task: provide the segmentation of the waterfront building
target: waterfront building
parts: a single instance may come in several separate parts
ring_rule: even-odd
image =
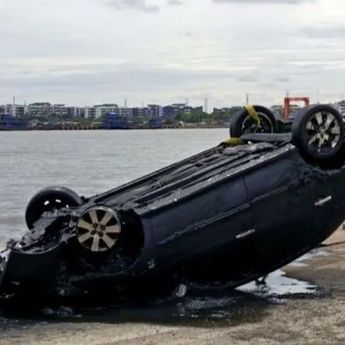
[[[135,107],[134,109],[133,107],[132,114],[133,118],[142,117],[147,117],[149,115],[149,111],[147,107]]]
[[[118,110],[118,115],[124,118],[127,118],[128,119],[133,117],[133,108],[125,107],[119,107]]]
[[[299,105],[297,104],[293,104],[291,105],[290,106],[290,113],[292,114],[297,112],[303,108]]]
[[[106,116],[106,114],[111,113],[118,113],[118,105],[116,104],[103,104],[99,105],[96,105],[94,106],[95,110],[95,118],[97,119]]]
[[[149,104],[147,107],[148,112],[148,116],[150,116],[152,118],[161,118],[163,115],[163,110],[162,106],[153,104]]]
[[[178,114],[180,114],[185,113],[190,114],[193,112],[200,112],[204,111],[202,106],[196,107],[192,107],[184,103],[176,103],[171,105],[165,106],[162,109],[162,115],[165,120],[174,120]]]
[[[335,104],[335,108],[344,116],[345,116],[345,100],[341,100],[343,101],[340,101]]]
[[[200,106],[196,107],[192,107],[190,111],[191,112],[196,112],[201,113],[199,112],[204,112],[204,110],[203,106]]]
[[[231,113],[232,109],[233,108],[227,107],[218,108],[214,107],[213,109],[213,113],[218,114],[227,114]]]
[[[54,104],[52,107],[52,114],[58,117],[62,117],[62,118],[66,117],[68,113],[67,112],[67,108],[65,104]]]
[[[25,107],[24,105],[12,104],[6,104],[8,105],[4,105],[0,106],[0,114],[9,114],[17,118],[21,118],[25,117],[26,114]]]
[[[175,118],[177,114],[184,113],[190,113],[191,111],[191,107],[188,106],[184,103],[174,103],[176,104],[172,104],[173,111],[175,116],[174,116]]]
[[[271,110],[277,118],[282,118],[283,116],[283,106],[281,105],[273,105],[272,107],[271,105]]]
[[[52,105],[48,102],[37,102],[39,103],[34,103],[30,104],[28,108],[28,112],[30,117],[44,117],[46,118],[52,115],[53,109]]]
[[[85,107],[84,110],[84,117],[87,118],[95,118],[96,116],[96,111],[95,107]]]
[[[174,120],[179,113],[181,113],[185,112],[186,108],[186,104],[182,103],[181,104],[177,103],[175,104],[174,104],[163,107],[163,118],[166,120]]]
[[[70,118],[76,117],[79,118],[84,118],[85,116],[85,109],[81,107],[69,106],[65,109],[67,109],[67,116]]]
[[[173,120],[175,117],[174,110],[172,106],[164,106],[163,109],[163,118],[166,120]]]

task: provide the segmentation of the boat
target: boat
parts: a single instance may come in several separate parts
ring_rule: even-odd
[[[104,119],[101,127],[104,129],[129,129],[129,125],[127,119],[124,118],[120,116],[117,113],[113,112],[109,112],[111,113],[107,113]]]
[[[27,124],[25,120],[23,119],[19,119],[9,114],[0,114],[0,130],[4,131],[17,130],[23,130],[27,128]]]

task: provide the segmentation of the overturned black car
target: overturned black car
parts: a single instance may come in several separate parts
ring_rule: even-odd
[[[49,187],[37,193],[28,204],[26,212],[28,231],[20,241],[11,241],[5,250],[0,253],[0,299],[9,300],[22,296],[86,296],[106,290],[124,294],[134,294],[143,290],[154,291],[167,286],[173,287],[182,282],[194,284],[224,284],[235,287],[260,277],[290,262],[307,252],[327,238],[345,219],[345,160],[343,119],[336,110],[327,106],[319,105],[305,109],[295,118],[291,134],[247,134],[239,138],[233,138],[215,147],[105,193],[83,199],[69,189],[61,187]]]

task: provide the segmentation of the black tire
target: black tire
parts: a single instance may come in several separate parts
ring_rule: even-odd
[[[303,109],[297,114],[292,127],[292,143],[299,149],[301,153],[312,159],[320,161],[324,161],[337,159],[342,152],[343,147],[345,130],[344,121],[342,117],[337,110],[330,106],[326,105],[315,105]]]
[[[278,130],[278,124],[277,120],[272,112],[268,109],[262,106],[254,105],[254,108],[257,113],[260,120],[260,124],[258,127],[254,119],[250,117],[248,112],[246,108],[244,107],[237,111],[232,117],[230,121],[230,137],[240,137],[244,134],[249,133],[276,133]]]
[[[33,196],[29,202],[26,209],[25,216],[26,223],[29,229],[33,228],[36,221],[40,219],[40,218],[44,212],[51,211],[62,208],[67,207],[71,207],[80,206],[83,202],[81,198],[75,192],[68,188],[60,186],[52,186],[43,189]]]

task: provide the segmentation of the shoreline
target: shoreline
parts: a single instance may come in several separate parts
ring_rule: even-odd
[[[39,129],[35,128],[21,129],[0,129],[0,132],[21,132],[44,131],[122,131],[145,130],[161,130],[172,129],[176,130],[187,129],[228,129],[228,126],[186,126],[184,127],[173,127],[151,128],[118,128],[114,129],[102,128],[64,128],[66,129],[58,128],[45,128]]]

